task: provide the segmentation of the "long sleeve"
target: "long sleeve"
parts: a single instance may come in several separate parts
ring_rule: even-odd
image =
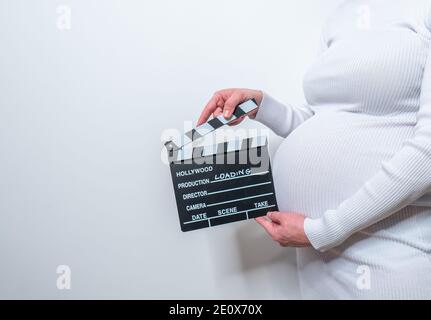
[[[255,119],[268,127],[281,137],[286,137],[297,127],[302,123],[314,115],[314,113],[308,106],[300,107],[295,107],[288,105],[284,105],[276,100],[268,94],[264,93],[263,99]]]
[[[313,247],[321,251],[325,251],[338,245],[357,232],[384,219],[407,206],[430,190],[431,185],[431,50],[430,50],[424,72],[419,110],[418,111],[414,137],[404,141],[401,149],[387,162],[383,162],[380,169],[372,178],[365,182],[360,189],[336,208],[326,211],[321,218],[315,219],[306,218],[304,227],[305,231]]]

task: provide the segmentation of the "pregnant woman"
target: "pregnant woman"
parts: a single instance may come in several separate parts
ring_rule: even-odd
[[[431,14],[431,0],[350,0],[342,4],[325,24],[320,55],[305,75],[304,88],[307,103],[303,106],[284,105],[264,92],[245,89],[228,89],[217,92],[205,108],[199,120],[200,125],[211,116],[223,114],[228,119],[240,102],[253,98],[259,103],[259,110],[249,116],[271,128],[278,135],[285,138],[274,158],[273,172],[280,212],[270,212],[267,217],[256,219],[275,240],[283,246],[297,247],[298,267],[301,290],[304,298],[400,299],[431,298]]]

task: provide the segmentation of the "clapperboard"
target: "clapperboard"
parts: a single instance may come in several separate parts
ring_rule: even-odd
[[[217,117],[185,134],[182,143],[171,141],[164,143],[167,149],[181,229],[185,232],[244,220],[266,215],[268,211],[278,211],[271,169],[267,138],[263,136],[242,139],[237,139],[217,144],[197,147],[193,146],[193,142],[207,135],[256,109],[257,105],[252,99],[237,107],[231,119],[227,120],[222,116]]]

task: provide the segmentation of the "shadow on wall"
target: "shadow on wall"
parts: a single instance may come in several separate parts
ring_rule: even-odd
[[[299,293],[292,292],[293,288],[298,288],[298,282],[296,268],[296,256],[295,249],[281,247],[272,240],[257,223],[251,220],[238,223],[234,228],[229,230],[215,229],[208,234],[209,250],[212,261],[215,286],[231,296],[223,298],[277,299],[299,298]],[[221,242],[216,240],[223,236],[227,241]],[[226,248],[226,242],[231,243],[230,247]],[[243,293],[247,292],[246,298]]]
[[[291,250],[284,248],[278,248],[278,246],[265,232],[256,232],[256,226],[249,224],[247,224],[238,229],[236,234],[238,242],[237,241],[238,250],[240,254],[242,269],[245,272],[260,268],[264,268],[272,264],[283,262],[296,269],[296,259],[293,255],[294,260],[288,259],[291,255],[289,254]]]

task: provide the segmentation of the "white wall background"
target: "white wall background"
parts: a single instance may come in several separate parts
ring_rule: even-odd
[[[265,89],[283,101],[302,102],[302,75],[316,53],[322,22],[340,0],[180,0],[0,0],[0,298],[299,298],[294,250],[278,248],[253,221],[184,234],[180,232],[168,167],[160,162],[161,143],[160,134],[167,128],[182,129],[184,120],[196,120],[205,102],[215,90],[233,86]],[[62,263],[72,268],[72,290],[62,292],[56,288],[56,267]],[[72,11],[71,30],[57,29],[57,6],[69,5]],[[259,126],[251,121],[246,126]]]

